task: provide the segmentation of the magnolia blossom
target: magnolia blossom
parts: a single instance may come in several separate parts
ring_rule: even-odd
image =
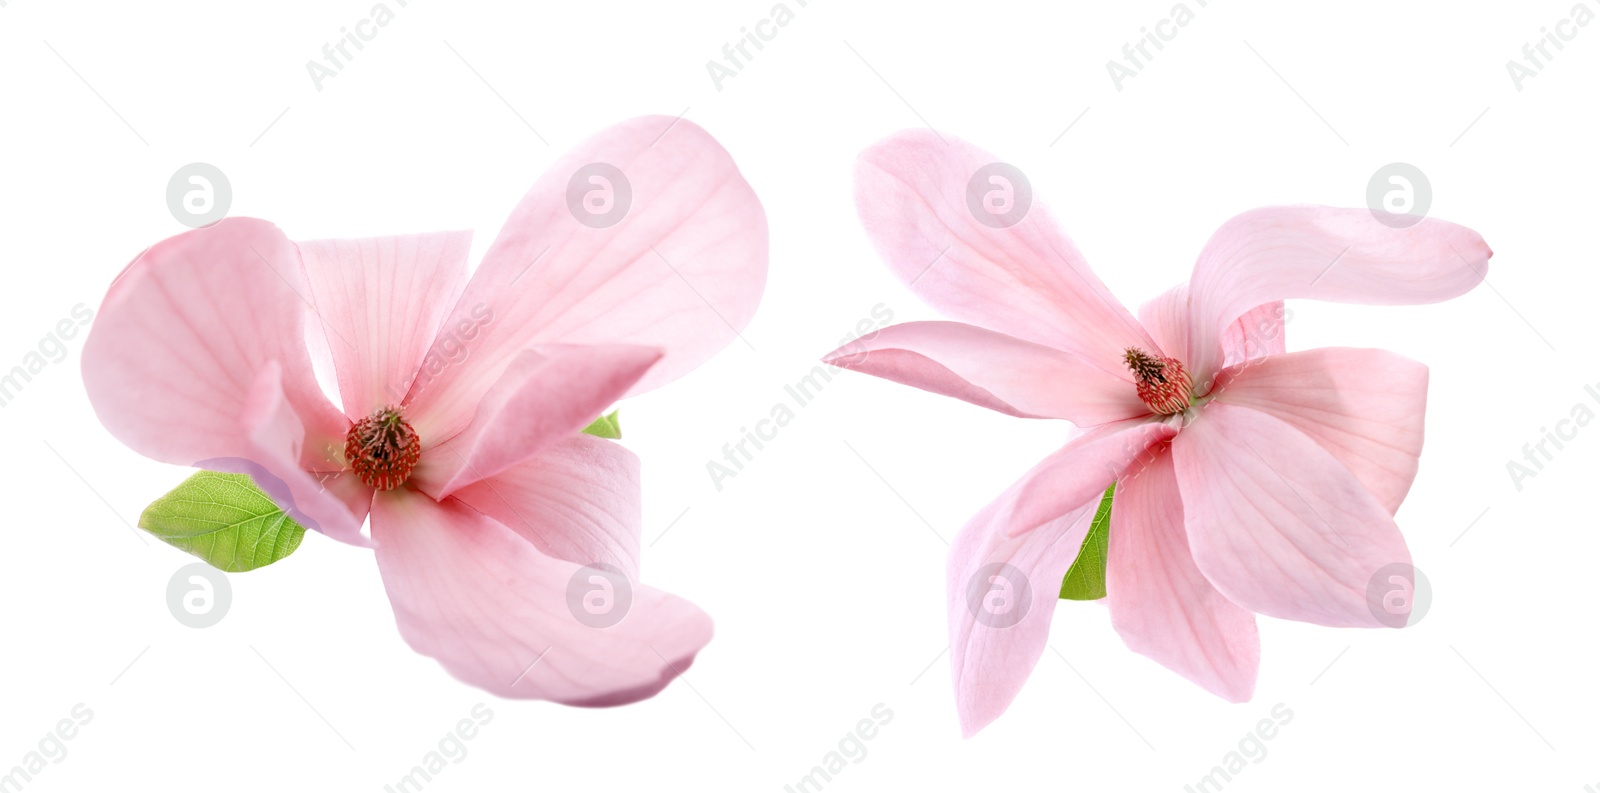
[[[1387,568],[1409,570],[1409,552],[1393,517],[1414,478],[1422,445],[1427,369],[1382,350],[1335,348],[1285,353],[1281,301],[1289,297],[1376,304],[1426,304],[1462,295],[1483,280],[1491,252],[1477,233],[1431,218],[1400,229],[1380,222],[1366,209],[1280,207],[1251,210],[1226,222],[1203,248],[1189,281],[1144,304],[1137,320],[1107,290],[1040,204],[1017,207],[1015,193],[989,207],[982,199],[996,158],[966,143],[914,130],[892,136],[863,152],[856,171],[858,213],[884,261],[921,299],[960,322],[914,322],[891,326],[828,356],[829,362],[1020,417],[1068,419],[1081,430],[968,523],[952,546],[947,579],[952,668],[961,723],[970,737],[1007,708],[1042,654],[1063,577],[1075,560],[1104,491],[1114,482],[1105,583],[1112,624],[1129,646],[1231,702],[1251,697],[1260,657],[1255,614],[1336,626],[1384,626],[1367,593],[1373,576]]]
[[[460,679],[498,695],[585,705],[616,705],[651,696],[684,670],[711,637],[711,620],[691,602],[639,583],[641,511],[638,459],[620,445],[579,432],[617,400],[668,383],[710,358],[750,320],[765,283],[768,232],[762,207],[726,152],[702,128],[670,117],[642,117],[608,128],[556,161],[523,198],[469,280],[470,231],[298,243],[264,220],[231,219],[160,242],[130,264],[109,291],[83,354],[84,379],[94,408],[107,430],[136,451],[163,462],[247,473],[300,523],[338,540],[373,548],[403,639]],[[597,620],[573,603],[568,583],[605,570],[620,620]],[[313,374],[313,355],[330,357],[339,396],[332,403]]]

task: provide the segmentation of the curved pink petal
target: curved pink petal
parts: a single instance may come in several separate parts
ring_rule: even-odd
[[[1280,300],[1258,306],[1242,315],[1223,331],[1221,340],[1224,358],[1223,365],[1230,366],[1252,360],[1286,353],[1285,316],[1284,302]]]
[[[1083,432],[1060,450],[1043,459],[1017,483],[1018,497],[1004,519],[1008,534],[1013,536],[1025,533],[1090,499],[1102,494],[1113,481],[1140,470],[1158,456],[1152,447],[1174,437],[1177,431],[1173,423],[1141,418],[1105,424]]]
[[[687,601],[627,578],[609,579],[589,567],[550,557],[508,527],[453,498],[440,502],[405,487],[379,493],[373,504],[372,525],[377,560],[403,638],[420,654],[434,657],[455,677],[501,697],[551,700],[571,705],[604,706],[624,704],[653,696],[686,669],[711,636],[711,619]]]
[[[434,412],[452,434],[471,420],[477,401],[523,348],[533,344],[636,345],[663,349],[663,360],[630,391],[636,394],[678,378],[728,344],[752,317],[765,283],[768,249],[766,220],[761,205],[725,150],[699,126],[681,119],[653,115],[622,122],[583,142],[551,166],[516,207],[445,324],[446,329],[488,315],[465,359],[413,388],[407,402],[418,411]]]
[[[327,400],[315,381],[302,331],[306,316],[305,289],[293,244],[273,225],[255,219],[233,218],[159,242],[128,266],[109,291],[84,346],[82,368],[86,390],[100,420],[112,434],[135,451],[163,462],[186,465],[218,457],[249,457],[251,445],[240,422],[257,374],[270,364],[280,366],[282,394],[304,428],[304,468],[338,467],[323,457],[327,439],[342,439],[349,423]]]
[[[1387,565],[1411,563],[1404,539],[1387,510],[1344,465],[1315,441],[1278,418],[1255,410],[1211,401],[1171,445],[1183,503],[1187,537],[1197,565],[1213,585],[1235,604],[1262,614],[1337,627],[1382,627],[1366,596],[1370,579]]]
[[[1398,510],[1414,479],[1423,442],[1428,373],[1426,366],[1382,349],[1322,348],[1264,358],[1223,370],[1212,393],[1216,401],[1251,408],[1281,419],[1316,441],[1346,467],[1392,515]]]
[[[963,529],[952,546],[947,565],[947,600],[952,669],[958,710],[965,736],[970,737],[1003,713],[1020,690],[1044,650],[1063,578],[1079,551],[1099,496],[1151,444],[1172,435],[1166,424],[1123,422],[1088,431],[1029,473],[978,514]],[[1103,467],[1116,460],[1115,471]]]
[[[1247,701],[1254,691],[1261,647],[1254,615],[1230,601],[1213,587],[1193,562],[1185,532],[1183,507],[1171,455],[1163,453],[1141,472],[1131,474],[1119,481],[1112,508],[1106,576],[1107,603],[1112,623],[1129,648],[1152,659],[1232,703]]]
[[[616,442],[580,434],[564,438],[542,452],[490,478],[459,488],[454,497],[519,533],[545,555],[582,565],[611,564],[636,580],[640,566],[642,511],[640,500],[640,464],[637,456]]]
[[[1223,363],[1222,334],[1235,321],[1257,307],[1288,298],[1307,298],[1331,301],[1388,305],[1438,302],[1466,293],[1484,279],[1491,251],[1476,231],[1432,217],[1400,230],[1376,221],[1369,210],[1298,206],[1254,209],[1230,219],[1210,239],[1198,259],[1189,286],[1191,327],[1187,362],[1200,392]]]
[[[662,358],[661,350],[625,345],[593,346],[550,345],[523,351],[504,371],[500,380],[483,395],[471,424],[454,437],[444,434],[435,417],[423,412],[412,417],[413,424],[425,447],[412,481],[413,485],[440,500],[466,484],[494,476],[583,429],[626,393]]]
[[[1189,325],[1187,284],[1180,284],[1141,305],[1138,314],[1139,320],[1163,354],[1182,360],[1188,353],[1188,333]]]
[[[302,242],[297,244],[321,328],[333,358],[345,414],[356,421],[385,406],[401,404],[424,361],[424,356],[438,338],[441,343],[437,366],[445,365],[475,340],[478,323],[440,328],[446,312],[453,306],[464,286],[472,233],[459,231],[405,236]]]
[[[1020,220],[1002,228],[979,221],[984,194],[997,191],[1017,213],[1026,205],[1021,184],[980,170],[999,159],[966,142],[926,130],[906,130],[875,143],[859,156],[855,170],[857,211],[870,237],[889,268],[927,303],[952,318],[1062,350],[1104,367],[1117,367],[1127,346],[1150,348],[1154,344],[1126,309],[1110,294],[1037,198],[1032,198]]]
[[[1282,301],[1276,301],[1253,308],[1227,326],[1220,336],[1225,366],[1269,355],[1282,354],[1286,348],[1284,325],[1285,310]],[[1189,354],[1189,292],[1187,284],[1181,284],[1141,305],[1139,316],[1141,322],[1165,354],[1184,360]]]
[[[249,443],[242,456],[227,456],[197,461],[195,466],[208,470],[250,474],[255,483],[298,523],[338,540],[360,546],[372,545],[361,531],[373,490],[335,470],[312,472],[301,469],[300,461],[307,455],[302,447],[306,437],[302,423],[285,398],[280,367],[274,362],[266,365],[256,377],[239,422]]]
[[[1137,396],[1135,385],[1126,370],[1101,368],[1066,352],[957,322],[913,322],[886,327],[830,353],[824,360],[831,365],[866,373],[1019,417],[1067,419],[1083,427],[1148,414],[1149,410]]]

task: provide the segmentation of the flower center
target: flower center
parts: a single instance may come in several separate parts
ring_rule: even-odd
[[[1136,391],[1141,400],[1156,414],[1169,415],[1180,413],[1191,405],[1192,393],[1191,377],[1181,362],[1173,358],[1153,356],[1139,349],[1131,347],[1125,350],[1124,362],[1137,379]]]
[[[388,406],[375,411],[369,416],[353,424],[347,435],[345,453],[350,467],[365,484],[381,491],[390,490],[405,482],[414,469],[420,456],[421,447],[420,438],[408,422],[404,420],[402,412],[398,407]]]

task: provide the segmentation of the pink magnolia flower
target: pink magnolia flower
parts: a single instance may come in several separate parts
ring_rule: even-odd
[[[966,143],[914,130],[892,136],[863,152],[856,170],[858,211],[883,260],[925,302],[960,321],[897,324],[830,354],[829,362],[1021,417],[1067,419],[1084,429],[966,524],[952,548],[947,573],[951,660],[961,724],[970,737],[1006,710],[1042,654],[1058,593],[1107,486],[1115,481],[1105,585],[1112,624],[1130,647],[1232,702],[1252,696],[1260,656],[1255,613],[1331,626],[1379,626],[1366,592],[1375,572],[1411,560],[1393,516],[1414,479],[1422,442],[1427,372],[1422,365],[1385,351],[1339,348],[1284,352],[1281,301],[1287,297],[1379,304],[1428,303],[1464,294],[1483,279],[1491,252],[1477,233],[1436,219],[1397,230],[1361,210],[1285,206],[1249,211],[1226,222],[1201,251],[1190,281],[1143,305],[1137,320],[1111,296],[1041,205],[1017,207],[1018,193],[999,197],[993,209],[1013,213],[997,222],[979,207],[995,158]],[[1011,609],[997,618],[986,603],[1009,599]]]
[[[295,519],[338,540],[373,547],[401,634],[416,651],[434,658],[459,679],[498,695],[592,706],[622,704],[651,696],[683,671],[712,636],[710,617],[682,598],[638,583],[641,521],[639,460],[618,444],[579,432],[617,400],[665,384],[694,368],[728,343],[751,318],[765,283],[768,232],[762,207],[726,152],[694,123],[646,116],[604,130],[558,160],[522,199],[468,281],[469,231],[297,243],[260,219],[232,219],[160,242],[134,261],[112,286],[83,354],[84,381],[97,414],[113,435],[147,457],[170,463],[249,472]],[[623,619],[608,626],[569,606],[569,584],[589,567],[622,575],[610,594]],[[312,350],[331,354],[340,407],[329,402],[313,376]],[[370,539],[361,532],[370,510]]]

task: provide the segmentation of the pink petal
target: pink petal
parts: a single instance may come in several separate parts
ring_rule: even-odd
[[[1092,425],[1149,414],[1149,409],[1138,399],[1134,383],[1125,370],[1101,368],[1068,353],[977,327],[953,322],[913,322],[886,327],[830,353],[824,360],[831,365],[867,373],[1019,417],[1067,419],[1081,425]]]
[[[1082,433],[1060,450],[1042,460],[1017,483],[1019,494],[1013,509],[1005,519],[1008,533],[1014,536],[1027,532],[1090,499],[1103,493],[1112,482],[1147,465],[1157,454],[1151,449],[1178,433],[1172,423],[1142,418],[1101,425]]]
[[[547,556],[583,565],[612,564],[635,580],[639,574],[642,513],[640,498],[640,466],[638,457],[618,443],[586,435],[575,435],[562,439],[539,454],[485,480],[462,487],[453,494],[459,500],[517,532]]]
[[[1172,436],[1171,428],[1163,424],[1122,422],[1086,432],[1020,480],[968,523],[953,544],[946,569],[952,670],[958,710],[965,735],[970,737],[1004,712],[1021,688],[1045,649],[1051,618],[1065,573],[1078,554],[1092,513],[1106,487],[1129,468],[1150,444]]]
[[[1387,351],[1370,349],[1322,348],[1261,359],[1224,369],[1213,392],[1217,401],[1252,408],[1285,421],[1314,440],[1341,462],[1392,515],[1399,508],[1415,477],[1423,441],[1428,372],[1423,365]]]
[[[981,169],[999,159],[968,143],[926,130],[907,130],[880,141],[861,153],[856,166],[856,208],[881,257],[895,274],[925,302],[952,318],[1064,351],[1101,366],[1117,367],[1125,347],[1152,348],[1154,344],[1124,307],[1108,292],[1037,197],[1017,223],[999,229],[980,222],[969,205],[969,185]],[[978,191],[999,190],[985,185],[979,176]],[[1013,184],[1013,207],[1020,195]]]
[[[1016,537],[1008,536],[1000,519],[1008,510],[1009,493],[979,512],[958,536],[950,551],[947,582],[951,664],[957,709],[964,737],[971,737],[1004,713],[1018,694],[1046,648],[1050,624],[1063,579],[1081,547],[1095,503],[1086,503],[1032,532]]]
[[[1247,701],[1254,691],[1261,649],[1254,614],[1234,604],[1215,589],[1195,565],[1185,534],[1184,513],[1171,455],[1163,453],[1141,472],[1130,474],[1118,483],[1112,508],[1106,576],[1107,601],[1113,626],[1130,649],[1148,657],[1233,703]]]
[[[1158,346],[1161,353],[1181,360],[1187,355],[1189,321],[1187,284],[1180,284],[1141,305],[1139,312],[1139,320]]]
[[[766,219],[760,203],[725,150],[699,126],[681,119],[650,115],[624,122],[599,133],[558,160],[536,183],[512,213],[444,327],[490,317],[464,358],[421,387],[414,385],[408,401],[417,412],[434,412],[445,427],[458,428],[470,421],[478,399],[499,377],[517,354],[529,344],[634,345],[663,349],[663,361],[631,389],[636,394],[678,378],[727,345],[752,318],[765,282],[768,247]],[[578,170],[596,162],[619,168],[631,189],[631,203],[619,222],[601,229],[582,224],[576,217],[595,218],[581,205],[569,207],[569,194],[578,201],[603,187]],[[619,183],[612,185],[612,208],[621,208]]]
[[[84,346],[82,367],[86,390],[100,420],[113,435],[139,453],[164,462],[188,466],[213,457],[249,457],[251,444],[240,421],[258,372],[273,362],[280,366],[283,395],[305,429],[303,467],[327,467],[322,453],[330,441],[342,442],[349,423],[327,400],[315,381],[303,335],[305,288],[293,245],[275,226],[256,219],[233,218],[160,242],[128,266],[109,291]]]
[[[441,327],[444,316],[465,286],[467,258],[471,243],[471,232],[444,232],[409,236],[303,242],[297,244],[318,317],[332,355],[346,415],[356,421],[385,406],[400,404],[437,336],[442,343],[441,354],[462,354],[476,335],[477,325]]]
[[[582,430],[629,390],[661,357],[660,350],[630,346],[573,346],[553,345],[524,350],[505,370],[500,380],[483,396],[470,425],[454,437],[430,421],[428,414],[416,417],[413,425],[424,442],[424,451],[411,483],[439,500],[463,486],[493,476]]]
[[[686,669],[711,636],[711,619],[689,602],[629,579],[607,580],[596,571],[546,555],[514,531],[453,498],[440,502],[404,487],[380,493],[374,501],[372,523],[378,564],[403,637],[417,652],[435,658],[455,677],[501,697],[552,700],[572,705],[603,706],[623,704],[652,696]],[[600,628],[595,615],[616,617],[628,600],[619,623]]]
[[[1223,365],[1222,332],[1250,310],[1288,297],[1386,305],[1439,302],[1466,293],[1484,279],[1491,251],[1476,231],[1430,217],[1402,230],[1379,223],[1368,210],[1300,206],[1258,208],[1230,219],[1213,236],[1198,258],[1189,287],[1191,327],[1187,362],[1199,388]]]
[[[1224,354],[1224,366],[1285,351],[1284,310],[1283,301],[1275,301],[1252,309],[1224,328],[1220,340]],[[1181,284],[1140,306],[1139,319],[1165,354],[1183,360],[1189,353],[1189,292],[1187,284]]]
[[[306,455],[302,447],[306,434],[299,418],[287,403],[282,385],[282,371],[276,363],[268,363],[257,376],[239,422],[249,443],[242,456],[227,456],[198,461],[195,466],[208,470],[250,474],[255,483],[295,520],[305,526],[338,540],[368,548],[372,544],[361,532],[373,491],[353,477],[345,477],[335,469],[319,473],[303,470],[299,463]]]
[[[1260,614],[1338,627],[1381,627],[1367,600],[1368,581],[1386,565],[1411,563],[1405,542],[1388,511],[1342,463],[1313,440],[1280,419],[1252,409],[1212,401],[1173,441],[1174,464],[1183,501],[1188,541],[1198,568],[1230,601]]]
[[[1224,366],[1230,366],[1240,363],[1286,352],[1285,318],[1285,308],[1282,300],[1258,306],[1242,315],[1225,329],[1221,340],[1224,356]]]

